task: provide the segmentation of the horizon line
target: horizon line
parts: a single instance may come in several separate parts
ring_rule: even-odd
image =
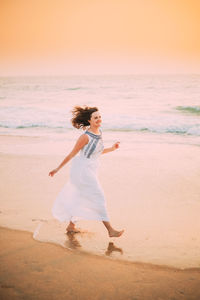
[[[179,72],[175,73],[171,72],[167,73],[150,73],[146,72],[148,73],[107,73],[103,74],[99,73],[95,74],[53,74],[55,75],[51,74],[0,74],[0,78],[3,77],[65,77],[72,76],[76,77],[81,76],[91,76],[89,77],[96,76],[133,76],[137,75],[144,76],[149,75],[147,76],[154,75],[158,76],[173,75],[200,75],[200,71],[199,73],[195,72]]]

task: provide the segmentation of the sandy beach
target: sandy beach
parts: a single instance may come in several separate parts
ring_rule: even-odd
[[[200,297],[200,270],[186,270],[186,271],[170,268],[165,268],[147,264],[116,261],[97,256],[84,254],[77,251],[70,251],[59,246],[46,243],[42,243],[34,241],[31,233],[0,228],[1,247],[0,251],[1,263],[0,275],[1,287],[1,299],[59,299],[119,299],[123,300],[128,299],[150,299],[154,300],[161,299],[173,299],[198,300]]]
[[[199,233],[200,229],[199,212],[199,175],[200,151],[199,147],[188,145],[136,142],[131,155],[123,152],[123,144],[119,151],[110,155],[102,155],[99,177],[106,196],[111,223],[118,229],[125,229],[124,235],[118,239],[108,237],[105,229],[101,222],[85,221],[77,222],[84,232],[71,237],[65,234],[66,223],[60,223],[51,217],[51,208],[56,196],[67,180],[69,169],[69,165],[65,167],[53,178],[48,177],[48,172],[63,160],[63,155],[53,154],[53,148],[48,152],[49,147],[46,140],[43,146],[42,153],[35,151],[41,149],[42,141],[38,138],[0,136],[2,145],[0,158],[1,174],[0,188],[2,192],[1,197],[0,221],[1,231],[1,292],[5,299],[48,299],[50,294],[52,299],[112,299],[116,298],[121,299],[200,299],[199,283],[200,279],[200,242]],[[34,149],[34,153],[27,154],[27,148]]]

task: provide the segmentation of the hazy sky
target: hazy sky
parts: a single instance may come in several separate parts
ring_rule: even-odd
[[[13,74],[95,74],[146,73],[164,73],[168,72],[179,73],[186,72],[200,73],[200,0],[0,0],[0,75]]]

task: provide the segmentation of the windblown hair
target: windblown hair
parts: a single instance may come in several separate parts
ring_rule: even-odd
[[[91,124],[87,121],[91,119],[91,117],[92,113],[98,111],[98,108],[96,107],[90,107],[86,106],[82,107],[78,106],[75,106],[72,111],[72,114],[73,116],[71,120],[73,126],[78,129],[84,129],[88,126]]]

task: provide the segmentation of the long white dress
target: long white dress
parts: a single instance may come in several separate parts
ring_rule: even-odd
[[[68,181],[58,195],[55,201],[52,209],[52,213],[55,218],[62,222],[69,222],[70,221],[75,222],[82,219],[89,220],[110,221],[107,212],[105,199],[103,191],[98,180],[97,174],[99,162],[99,157],[104,148],[102,138],[102,134],[98,135],[92,133],[86,130],[85,134],[87,134],[89,138],[89,142],[81,149],[78,155],[73,158],[71,163],[69,180]]]

